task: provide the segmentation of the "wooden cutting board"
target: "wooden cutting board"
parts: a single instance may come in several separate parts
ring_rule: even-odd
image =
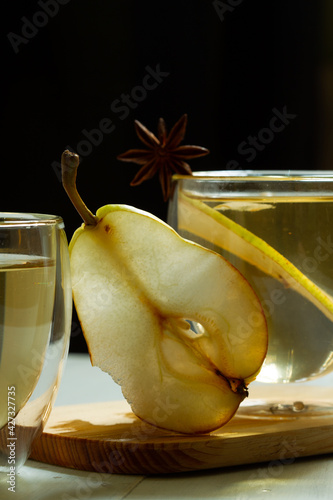
[[[128,404],[124,401],[119,402],[99,403],[54,408],[42,435],[34,443],[30,458],[47,463],[81,470],[114,473],[139,474],[154,474],[182,472],[260,462],[290,463],[299,457],[333,452],[333,416],[311,417],[300,414],[294,417],[280,417],[272,415],[268,418],[256,418],[243,416],[241,412],[222,428],[210,434],[197,436],[179,434],[167,432],[144,423],[133,414]]]

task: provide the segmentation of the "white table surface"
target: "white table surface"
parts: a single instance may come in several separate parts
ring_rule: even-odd
[[[306,458],[296,458],[290,465],[277,462],[225,468],[199,472],[152,476],[103,474],[80,471],[53,466],[29,460],[16,476],[16,493],[9,492],[4,481],[0,482],[0,500],[14,499],[19,500],[115,500],[125,499],[129,500],[170,499],[229,499],[236,500],[265,499],[269,500],[288,499],[296,500],[333,499],[333,455]],[[110,377],[91,365],[88,355],[83,354],[71,354],[67,361],[56,404],[63,405],[124,399],[119,388]]]

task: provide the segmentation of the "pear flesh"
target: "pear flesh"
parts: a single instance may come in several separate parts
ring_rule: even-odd
[[[96,225],[83,224],[75,233],[70,244],[71,271],[74,301],[88,347],[92,363],[111,375],[121,388],[133,411],[137,416],[153,425],[180,433],[200,433],[212,431],[229,421],[247,394],[246,385],[253,380],[261,367],[267,351],[267,326],[259,300],[248,282],[229,262],[219,255],[194,243],[185,240],[166,224],[150,214],[124,205],[107,205],[96,211]],[[190,320],[200,327],[196,333],[190,327]]]

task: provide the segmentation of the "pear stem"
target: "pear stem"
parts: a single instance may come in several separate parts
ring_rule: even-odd
[[[77,190],[76,183],[77,169],[79,165],[79,156],[76,154],[66,149],[62,154],[61,158],[62,178],[62,183],[64,188],[70,199],[86,225],[97,225],[97,219],[87,207],[84,203]]]

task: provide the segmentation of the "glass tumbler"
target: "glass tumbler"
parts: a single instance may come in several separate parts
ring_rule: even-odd
[[[280,415],[300,412],[315,415],[332,411],[332,386],[326,386],[313,403],[304,389],[333,371],[333,174],[327,172],[305,171],[213,171],[195,173],[191,176],[174,176],[173,181],[173,193],[169,203],[168,222],[184,237],[201,244],[219,253],[234,265],[248,280],[260,299],[267,321],[269,337],[268,354],[256,380],[268,385],[266,402],[246,400],[243,406],[259,413],[265,410]],[[254,327],[258,318],[255,314],[250,318],[244,318],[244,329],[249,321]]]
[[[0,471],[10,485],[15,482],[15,473],[25,462],[29,454],[32,441],[41,433],[51,410],[58,388],[63,367],[68,351],[71,322],[72,301],[68,247],[62,217],[40,214],[0,213]]]

